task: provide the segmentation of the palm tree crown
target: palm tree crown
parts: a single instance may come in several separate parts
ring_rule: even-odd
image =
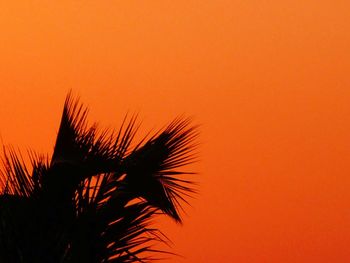
[[[194,191],[192,182],[183,179],[183,175],[189,174],[177,169],[193,162],[195,158],[194,150],[196,146],[197,129],[189,119],[178,118],[150,138],[146,138],[131,148],[137,130],[136,117],[125,118],[120,129],[116,133],[98,129],[97,124],[87,125],[87,109],[69,93],[66,99],[54,150],[51,159],[31,153],[32,172],[26,167],[22,157],[11,148],[4,150],[3,168],[0,172],[0,185],[2,189],[0,196],[0,262],[10,263],[17,262],[49,263],[70,262],[145,262],[152,259],[152,253],[161,252],[153,249],[153,241],[165,241],[164,237],[159,230],[150,227],[150,220],[157,214],[165,214],[181,224],[180,213],[181,205]]]

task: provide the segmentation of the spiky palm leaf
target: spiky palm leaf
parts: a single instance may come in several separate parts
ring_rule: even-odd
[[[191,181],[181,179],[184,172],[176,170],[194,161],[195,140],[197,136],[197,128],[191,126],[189,120],[178,118],[152,137],[144,140],[132,149],[130,147],[137,131],[136,118],[125,119],[119,131],[115,133],[104,130],[100,131],[96,124],[89,126],[86,121],[88,110],[69,94],[65,103],[57,139],[51,159],[31,154],[33,170],[30,174],[21,157],[12,149],[4,150],[3,165],[0,178],[2,193],[0,197],[0,262],[146,262],[151,252],[159,252],[152,248],[153,241],[164,241],[163,235],[156,229],[150,228],[150,221],[156,214],[163,213],[173,218],[176,222],[181,222],[179,211],[182,202],[186,202],[185,198],[194,192]]]

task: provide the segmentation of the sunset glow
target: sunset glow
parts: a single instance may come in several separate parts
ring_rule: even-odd
[[[210,262],[245,263],[345,263],[350,261],[350,109],[350,2],[341,0],[269,1],[207,0],[203,1],[183,0],[116,1],[104,0],[76,0],[46,1],[31,0],[27,1],[0,1],[0,98],[0,133],[3,144],[18,147],[24,154],[29,148],[41,153],[52,152],[65,96],[71,88],[90,109],[89,119],[100,123],[102,127],[118,128],[127,112],[138,113],[142,126],[140,134],[159,129],[179,115],[190,116],[200,128],[199,162],[187,168],[191,171],[197,171],[198,175],[190,177],[199,183],[199,192],[185,209],[183,227],[167,220],[158,222],[162,230],[173,241],[171,251],[180,255],[171,257],[163,262],[198,263]]]

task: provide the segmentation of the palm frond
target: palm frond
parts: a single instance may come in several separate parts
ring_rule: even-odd
[[[178,212],[181,207],[180,201],[186,200],[182,196],[194,192],[192,182],[179,178],[175,178],[188,173],[175,170],[191,163],[195,161],[196,154],[193,152],[196,147],[195,139],[199,136],[195,127],[190,126],[190,119],[176,119],[157,135],[154,136],[141,146],[137,148],[127,156],[122,164],[122,169],[126,172],[125,182],[128,187],[138,196],[142,197],[152,205],[160,209],[178,222],[182,222]]]
[[[8,194],[26,197],[29,197],[32,193],[34,188],[34,184],[26,166],[24,163],[22,155],[16,153],[13,148],[6,150],[4,147],[3,155],[2,164],[4,168],[1,172],[1,178],[2,190],[3,194]]]
[[[79,172],[75,174],[75,178],[66,178],[66,180],[72,179],[76,183],[95,175],[103,173],[109,173],[114,172],[116,176],[121,162],[127,152],[137,130],[136,120],[136,116],[133,116],[129,119],[125,118],[121,127],[117,133],[111,132],[108,130],[100,130],[97,124],[88,125],[87,120],[88,109],[81,104],[78,99],[74,99],[71,93],[69,93],[65,102],[59,130],[51,161],[51,167],[58,166],[74,166]]]

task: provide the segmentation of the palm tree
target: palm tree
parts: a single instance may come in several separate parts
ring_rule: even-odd
[[[189,119],[177,118],[167,126],[151,137],[146,137],[132,148],[133,140],[138,127],[135,116],[125,118],[121,127],[116,133],[98,129],[96,124],[88,126],[87,119],[88,110],[69,93],[66,99],[52,158],[30,153],[32,167],[30,172],[20,154],[12,148],[4,149],[3,166],[0,175],[0,185],[2,189],[0,197],[0,262],[8,263],[19,262],[47,263],[70,262],[144,262],[154,259],[153,255],[162,252],[153,248],[154,241],[167,242],[164,236],[158,229],[150,227],[151,219],[158,214],[165,214],[181,224],[180,213],[181,205],[194,191],[192,182],[183,178],[186,173],[177,169],[194,162],[195,158],[194,150],[196,147],[197,127],[192,126]]]

